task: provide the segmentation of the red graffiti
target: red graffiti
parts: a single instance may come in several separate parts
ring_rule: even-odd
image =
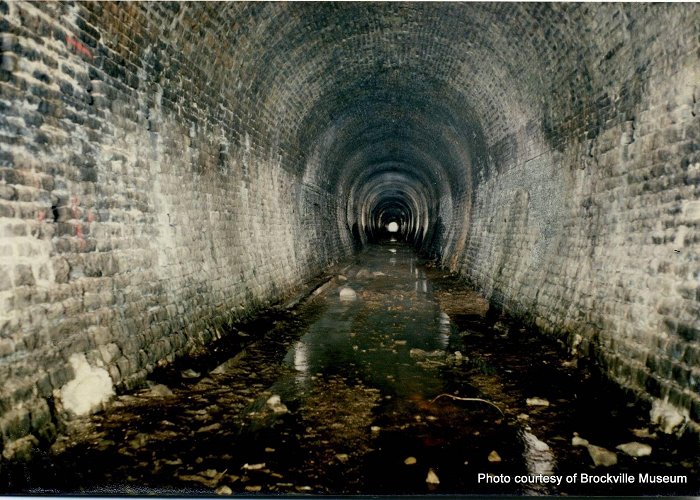
[[[73,48],[76,52],[86,57],[91,58],[93,57],[92,53],[88,47],[78,40],[69,35],[67,35],[66,39],[66,43],[69,47]]]
[[[85,237],[83,232],[82,223],[78,223],[75,227],[75,235],[79,240],[79,248],[84,249],[86,245]]]
[[[80,203],[80,199],[76,196],[71,197],[71,212],[72,218],[76,219],[80,218],[81,213],[79,208],[78,207]]]

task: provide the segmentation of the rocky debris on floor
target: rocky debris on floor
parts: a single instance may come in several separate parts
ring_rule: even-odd
[[[129,441],[129,446],[134,449],[139,449],[144,447],[148,442],[150,438],[148,434],[142,433],[138,433],[134,438]]]
[[[341,453],[340,454],[336,454],[335,457],[338,461],[342,463],[346,463],[349,459],[349,457],[347,454]]]
[[[459,366],[460,365],[464,362],[469,360],[470,359],[464,356],[463,356],[461,352],[460,351],[456,351],[452,354],[447,355],[446,360],[448,364],[455,365]]]
[[[215,375],[222,375],[227,373],[237,365],[246,354],[246,350],[244,349],[238,353],[234,356],[223,362],[210,372],[210,374]]]
[[[666,434],[681,434],[684,429],[687,417],[679,412],[677,408],[667,402],[658,400],[654,400],[650,414],[651,422],[658,427],[660,431]]]
[[[492,450],[487,457],[489,462],[496,463],[500,462],[503,460],[502,459],[498,453],[494,450]]]
[[[337,276],[337,280],[340,282],[345,282],[347,281],[347,277],[341,274]]]
[[[168,397],[173,396],[173,392],[164,384],[149,384],[149,388],[143,393],[144,396],[151,397]]]
[[[597,446],[589,444],[587,447],[589,454],[593,461],[595,466],[599,466],[608,467],[617,464],[617,454],[602,447]]]
[[[215,490],[215,494],[220,495],[232,495],[233,493],[232,489],[228,486],[224,485],[219,487]]]
[[[195,474],[191,474],[177,475],[177,478],[183,481],[196,482],[201,484],[209,488],[216,488],[221,480],[225,475],[227,471],[220,472],[214,469],[208,469]]]
[[[546,407],[550,405],[549,401],[546,399],[537,397],[533,397],[531,398],[527,398],[525,403],[529,406],[541,406]]]
[[[202,427],[197,430],[196,433],[204,433],[208,432],[217,431],[221,429],[221,424],[219,423],[213,423],[213,424]]]
[[[365,279],[372,278],[373,274],[367,269],[366,268],[362,268],[356,273],[355,277],[358,279]]]
[[[635,437],[643,439],[655,439],[658,437],[656,433],[651,433],[648,428],[634,428],[636,429],[631,429],[631,431]]]
[[[286,405],[281,402],[281,397],[278,395],[272,395],[266,402],[266,406],[276,414],[283,414],[289,411]]]
[[[341,301],[353,301],[357,299],[357,294],[352,288],[348,287],[342,287],[339,292],[339,296]]]
[[[440,481],[437,475],[432,468],[428,470],[427,476],[425,482],[429,485],[439,485]]]
[[[201,373],[194,371],[196,370],[190,369],[186,369],[181,372],[181,377],[184,379],[195,379],[200,377]]]
[[[266,463],[261,463],[251,464],[245,463],[241,468],[244,470],[252,471],[265,469],[264,468],[266,467]]]
[[[578,360],[579,359],[575,358],[574,359],[567,361],[562,361],[561,366],[568,369],[574,369],[578,367]]]
[[[585,447],[589,445],[589,444],[588,440],[584,439],[577,435],[576,435],[572,438],[571,442],[573,446],[581,446]]]
[[[404,464],[407,465],[413,465],[417,463],[417,459],[411,455],[404,460]]]
[[[30,434],[7,444],[3,450],[2,457],[7,460],[15,460],[20,462],[24,462],[30,460],[39,444],[38,438]]]
[[[417,348],[412,348],[409,352],[410,356],[415,359],[437,358],[441,358],[445,356],[445,352],[441,350],[427,351]]]
[[[537,451],[547,451],[551,449],[548,444],[538,438],[533,434],[529,432],[525,432],[525,437],[528,444]]]
[[[628,442],[630,443],[619,444],[616,448],[621,451],[628,455],[636,458],[650,455],[652,451],[652,447],[647,444],[636,442]]]

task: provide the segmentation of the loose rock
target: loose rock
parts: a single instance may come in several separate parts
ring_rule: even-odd
[[[357,299],[357,295],[356,293],[352,288],[348,287],[342,287],[339,293],[340,299],[342,301],[353,301]]]
[[[266,464],[264,463],[251,464],[245,463],[242,468],[246,470],[260,470],[265,468]]]
[[[652,439],[656,439],[657,437],[656,433],[650,433],[649,429],[647,428],[641,428],[637,429],[632,429],[632,432],[636,437],[641,438]]]
[[[543,441],[537,438],[534,434],[530,433],[526,433],[527,442],[537,451],[546,451],[550,449],[549,445]]]
[[[575,446],[588,446],[589,444],[588,440],[582,438],[578,436],[574,436],[572,439],[572,445]]]
[[[218,495],[231,495],[233,492],[231,488],[228,486],[224,485],[219,487],[214,492]]]
[[[549,401],[545,399],[537,397],[532,397],[534,398],[527,398],[525,403],[529,406],[545,406],[545,407],[550,405]]]
[[[404,460],[404,464],[407,465],[413,465],[417,463],[417,459],[411,455]]]
[[[288,408],[281,401],[280,395],[272,395],[266,402],[267,407],[275,413],[279,414],[288,413]]]
[[[188,369],[181,372],[181,377],[185,379],[191,379],[198,378],[202,375],[200,373],[195,371],[191,369]]]
[[[680,431],[686,419],[675,407],[668,403],[663,401],[655,400],[652,404],[650,415],[652,423],[658,426],[660,431],[666,434],[672,434]]]
[[[210,425],[199,428],[196,432],[199,433],[209,432],[218,430],[222,427],[220,423],[215,423]]]
[[[591,457],[596,467],[597,466],[602,466],[606,467],[611,466],[617,464],[618,459],[616,453],[613,452],[601,447],[593,445],[588,445],[588,450]]]
[[[502,460],[502,459],[498,453],[494,450],[488,455],[488,461],[491,462],[495,463],[503,461]]]
[[[643,443],[635,442],[624,443],[615,447],[620,450],[626,454],[633,457],[638,457],[647,456],[651,454],[652,450],[651,446]]]
[[[361,279],[371,278],[373,276],[371,272],[367,269],[363,268],[356,273],[356,278]]]
[[[425,482],[430,485],[436,485],[440,484],[439,478],[433,470],[434,469],[429,469]]]
[[[168,397],[173,395],[173,392],[166,386],[162,384],[153,384],[149,389],[147,393],[148,396],[157,397]]]

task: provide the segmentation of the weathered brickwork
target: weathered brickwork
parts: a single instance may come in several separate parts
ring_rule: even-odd
[[[343,254],[331,223],[322,231],[314,222],[317,215],[296,208],[309,205],[295,175],[281,165],[290,156],[270,138],[277,126],[272,116],[251,118],[264,110],[262,103],[228,99],[207,86],[211,80],[196,51],[188,50],[187,36],[194,36],[188,23],[207,22],[204,11],[174,28],[180,6],[173,4],[34,4],[2,3],[3,68],[0,92],[2,143],[0,198],[1,263],[0,270],[0,378],[0,427],[4,444],[30,433],[50,441],[55,431],[47,400],[75,376],[68,361],[73,352],[86,353],[90,364],[106,368],[116,387],[128,387],[141,380],[157,365],[221,333],[221,325],[276,300]],[[319,210],[332,217],[336,209],[327,196],[318,196]],[[234,54],[221,53],[218,64],[232,67]]]
[[[544,126],[540,133],[531,133],[527,120],[514,118],[513,130],[495,141],[487,134],[494,173],[477,187],[467,252],[459,268],[496,302],[530,320],[546,331],[563,337],[582,352],[596,357],[613,379],[647,397],[666,401],[688,418],[697,432],[700,419],[700,232],[700,124],[697,98],[700,93],[698,6],[610,6],[600,9],[571,9],[581,44],[567,49],[555,60],[542,59],[551,67],[561,68],[548,84],[549,98],[541,110]],[[566,36],[555,43],[567,43]]]
[[[0,366],[0,430],[3,446],[28,435],[50,442],[61,413],[57,392],[76,376],[70,357],[83,353],[91,367],[104,368],[117,388],[131,388],[157,366],[221,334],[224,324],[273,302],[374,235],[390,215],[403,223],[401,235],[471,279],[489,298],[598,359],[615,380],[653,399],[668,401],[696,425],[700,420],[700,270],[697,253],[700,216],[700,159],[698,149],[699,9],[694,5],[267,3],[37,3],[0,1]]]

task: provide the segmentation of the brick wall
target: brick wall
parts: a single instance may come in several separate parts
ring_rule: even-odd
[[[291,156],[279,143],[277,121],[251,93],[247,99],[233,99],[212,88],[212,66],[236,64],[232,54],[203,54],[188,48],[188,40],[216,9],[172,4],[1,3],[3,57],[0,112],[0,302],[0,428],[5,445],[29,433],[50,441],[54,433],[52,395],[76,375],[68,360],[74,353],[86,353],[89,364],[106,369],[117,388],[133,386],[158,364],[222,333],[223,325],[281,297],[344,253],[332,225],[319,215],[334,217],[334,201],[322,193],[308,193],[285,164]],[[209,68],[200,59],[210,57]]]
[[[271,303],[354,248],[353,236],[363,238],[379,207],[403,207],[420,246],[469,278],[492,300],[597,358],[616,381],[651,398],[667,401],[697,424],[699,408],[698,197],[698,8],[694,5],[263,3],[37,3],[0,1],[0,376],[0,432],[3,446],[28,435],[50,442],[61,414],[53,395],[76,376],[72,357],[82,353],[93,368],[106,370],[117,389],[132,387],[156,366],[222,333],[224,324]]]
[[[575,26],[581,40],[566,48],[567,37],[551,37],[551,43],[564,45],[558,60],[541,59],[552,69],[545,94],[549,96],[539,111],[544,127],[533,134],[525,115],[514,117],[513,131],[501,136],[487,134],[494,172],[476,186],[467,251],[457,267],[496,302],[566,341],[585,355],[594,356],[613,379],[647,398],[667,402],[697,430],[700,419],[700,210],[700,173],[699,118],[700,72],[697,6],[629,5],[579,9],[554,5],[575,15],[567,25]]]

